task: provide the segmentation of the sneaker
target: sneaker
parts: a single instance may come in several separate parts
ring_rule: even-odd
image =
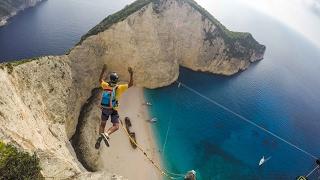
[[[101,137],[102,136],[105,143],[108,148],[110,146],[109,141],[109,136],[105,133],[101,133]]]
[[[103,138],[101,135],[97,140],[95,146],[96,149],[99,149],[100,147],[101,142]]]

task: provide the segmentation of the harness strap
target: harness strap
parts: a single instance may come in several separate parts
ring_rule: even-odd
[[[117,84],[115,87],[112,87],[112,90],[110,98],[109,107],[109,108],[113,108],[113,98],[116,98],[114,97],[116,94],[116,89],[118,88]]]

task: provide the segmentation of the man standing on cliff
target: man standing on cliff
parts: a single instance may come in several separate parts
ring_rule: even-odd
[[[106,145],[109,147],[109,136],[113,133],[119,129],[119,115],[117,109],[118,111],[118,102],[120,97],[123,93],[125,91],[133,85],[133,72],[131,67],[127,68],[130,75],[130,79],[128,84],[118,84],[118,80],[119,78],[117,74],[118,73],[112,72],[109,77],[109,81],[107,82],[104,81],[104,75],[107,68],[105,64],[100,75],[99,81],[102,88],[103,89],[101,101],[101,111],[102,109],[101,120],[100,128],[99,130],[100,136],[97,140],[97,141],[94,148],[99,149],[102,139],[104,139]],[[109,117],[109,115],[113,126],[108,129],[106,133],[105,130],[106,123]]]

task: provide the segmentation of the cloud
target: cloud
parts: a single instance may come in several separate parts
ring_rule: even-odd
[[[299,3],[303,5],[309,9],[312,13],[320,18],[320,0],[299,0]]]
[[[320,17],[320,1],[315,0],[312,6],[311,5],[311,10],[318,16]]]

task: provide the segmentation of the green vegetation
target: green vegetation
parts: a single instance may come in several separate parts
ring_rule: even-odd
[[[0,141],[0,180],[9,179],[25,179],[23,180],[43,179],[41,176],[40,171],[41,169],[39,164],[39,160],[35,154],[31,156],[29,153],[23,152],[18,151],[18,149],[12,145],[7,145]]]
[[[250,53],[250,50],[255,50],[255,51],[263,53],[266,47],[260,44],[252,37],[250,33],[244,32],[234,32],[229,30],[223,25],[207,11],[199,5],[193,0],[177,0],[178,2],[187,3],[202,15],[203,19],[207,19],[211,21],[217,28],[214,35],[212,32],[206,32],[206,36],[207,36],[206,40],[210,39],[214,39],[217,35],[223,38],[228,50],[226,52],[229,57],[248,57]],[[160,0],[137,0],[118,12],[105,18],[103,21],[93,28],[85,35],[83,36],[78,44],[81,44],[87,37],[98,34],[99,32],[103,32],[114,24],[123,20],[133,13],[139,10],[149,3],[153,2],[153,7],[156,13],[159,13],[156,7],[158,6]],[[246,49],[240,48],[239,49],[239,45]]]
[[[7,69],[9,74],[11,74],[13,72],[13,68],[16,66],[18,66],[25,63],[30,62],[34,60],[37,60],[41,58],[42,57],[37,57],[29,59],[24,59],[20,60],[12,61],[0,64],[0,68],[3,69],[5,66]]]
[[[236,32],[228,30],[224,25],[223,25],[213,16],[205,9],[199,5],[193,0],[179,0],[186,2],[196,10],[205,18],[209,20],[217,27],[217,31],[219,35],[221,35],[224,40],[226,44],[229,48],[229,52],[232,56],[233,57],[240,57],[247,56],[249,52],[248,51],[244,52],[239,52],[236,48],[236,44],[234,43],[238,43],[240,44],[247,49],[252,49],[257,51],[258,52],[264,52],[265,48],[266,47],[260,44],[254,39],[250,33],[246,32]]]
[[[146,5],[155,0],[136,0],[131,4],[126,6],[126,7],[119,11],[114,14],[110,15],[107,17],[101,22],[93,28],[85,35],[83,36],[78,44],[81,44],[83,40],[85,40],[87,37],[98,34],[99,32],[103,32],[104,31],[114,24],[124,20],[130,15],[144,7]]]

